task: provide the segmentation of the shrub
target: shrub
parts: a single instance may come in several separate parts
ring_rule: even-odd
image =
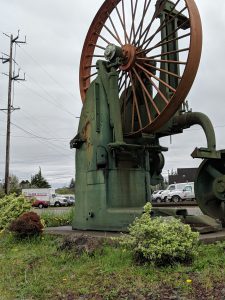
[[[27,212],[23,214],[15,220],[9,225],[9,230],[15,233],[18,237],[22,238],[34,236],[37,236],[41,234],[43,229],[43,225],[42,225],[40,217],[36,213],[32,212]]]
[[[139,262],[151,262],[157,265],[165,265],[172,264],[176,262],[186,262],[192,260],[196,254],[199,234],[195,232],[192,232],[190,226],[183,224],[180,220],[171,217],[165,218],[159,217],[151,219],[150,215],[151,211],[151,205],[149,202],[144,208],[144,213],[140,218],[136,218],[134,222],[129,228],[129,234],[122,237],[120,243],[133,252],[135,259]]]
[[[17,218],[22,214],[27,211],[31,210],[31,203],[23,196],[22,195],[18,197],[13,194],[11,195],[5,196],[4,198],[0,199],[0,229],[5,229],[11,222]]]

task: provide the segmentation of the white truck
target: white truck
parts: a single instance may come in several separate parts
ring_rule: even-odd
[[[173,191],[178,190],[182,190],[187,183],[173,183],[175,184],[171,184],[167,187],[168,188],[161,193],[161,201],[163,202],[167,202],[168,200],[168,194]]]
[[[26,197],[30,199],[33,198],[37,200],[43,201],[47,202],[50,206],[54,206],[58,207],[63,206],[68,206],[68,202],[66,198],[59,195],[56,195],[55,190],[56,189],[48,188],[42,188],[38,189],[24,189],[22,190],[22,194]]]
[[[186,183],[182,190],[174,190],[170,192],[169,192],[167,197],[168,201],[171,201],[176,203],[187,200],[195,200],[194,183],[195,182],[189,182],[191,183]]]

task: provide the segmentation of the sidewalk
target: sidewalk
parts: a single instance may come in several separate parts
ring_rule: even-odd
[[[46,233],[58,235],[73,235],[75,236],[86,235],[98,238],[102,238],[103,237],[108,238],[115,237],[119,237],[121,233],[117,232],[110,232],[94,231],[90,231],[72,230],[72,226],[66,226],[62,227],[54,227],[46,228],[45,231]],[[224,230],[212,233],[202,234],[200,236],[200,241],[206,244],[218,242],[216,241],[225,241],[225,228]]]

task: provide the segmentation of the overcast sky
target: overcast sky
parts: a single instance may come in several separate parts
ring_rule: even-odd
[[[91,22],[103,0],[40,0],[36,1],[24,0],[0,0],[0,52],[9,53],[9,39],[1,33],[12,33],[16,36],[18,28],[20,31],[20,41],[27,35],[27,45],[22,45],[16,49],[16,60],[19,66],[21,77],[26,73],[26,82],[15,82],[13,106],[21,108],[12,114],[11,156],[10,173],[16,175],[21,179],[30,179],[31,175],[36,173],[41,166],[44,177],[54,186],[68,185],[70,181],[75,175],[74,150],[69,149],[69,141],[76,135],[82,104],[79,91],[79,62],[83,44],[86,34]],[[225,101],[224,97],[225,37],[225,0],[196,0],[202,18],[204,38],[202,58],[198,74],[192,89],[188,96],[189,103],[194,111],[200,111],[209,116],[215,128],[217,139],[217,149],[225,149]],[[166,162],[163,175],[167,174],[168,170],[175,170],[180,167],[197,167],[201,161],[191,159],[190,154],[196,146],[202,147],[206,145],[204,134],[200,128],[196,126],[182,134],[172,138],[172,145],[169,138],[161,140],[161,145],[169,147],[169,152],[165,154]],[[0,179],[4,179],[5,156],[6,114],[0,111]],[[7,92],[8,78],[1,73],[8,73],[8,66],[0,64],[0,108],[7,108]]]

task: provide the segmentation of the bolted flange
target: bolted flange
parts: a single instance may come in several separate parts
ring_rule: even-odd
[[[114,59],[118,58],[116,57],[122,58],[120,69],[123,71],[129,71],[134,65],[136,58],[136,52],[137,48],[134,46],[130,44],[125,44],[127,45],[122,46],[122,48],[117,46],[113,44],[109,44],[106,48],[104,54],[106,60],[111,61]]]
[[[136,56],[136,52],[137,48],[134,46],[130,44],[127,44],[122,47],[124,62],[120,67],[121,70],[125,71],[129,71],[133,66],[135,62]]]

